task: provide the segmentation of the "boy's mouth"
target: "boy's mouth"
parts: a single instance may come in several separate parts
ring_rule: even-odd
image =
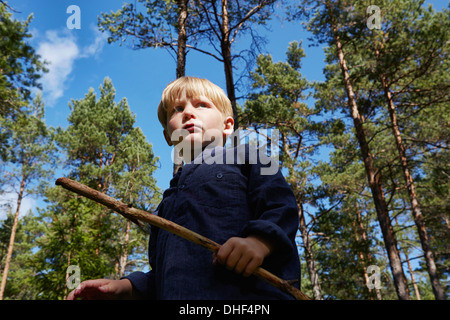
[[[182,128],[184,129],[191,133],[195,132],[196,131],[201,131],[201,128],[198,126],[192,123],[188,124],[187,124]]]

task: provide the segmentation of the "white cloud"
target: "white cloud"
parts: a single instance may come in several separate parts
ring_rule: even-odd
[[[96,28],[94,27],[90,27],[93,31],[95,38],[92,44],[89,45],[83,48],[82,52],[80,56],[82,58],[87,58],[92,56],[97,57],[98,55],[102,50],[106,42],[107,36],[107,35],[101,32]]]
[[[80,51],[73,36],[70,33],[68,34],[59,35],[57,31],[46,31],[46,40],[39,45],[37,52],[45,61],[49,62],[48,68],[49,72],[42,77],[44,96],[47,104],[51,106],[63,95],[66,80],[73,69],[74,60],[78,58]]]
[[[50,30],[46,32],[44,40],[39,43],[37,52],[43,59],[49,63],[47,67],[49,71],[42,76],[43,94],[47,106],[53,106],[58,99],[62,97],[67,86],[67,83],[74,68],[75,60],[83,58],[97,57],[106,42],[106,37],[93,26],[94,41],[90,44],[81,48],[72,32],[67,29],[62,31]]]
[[[8,213],[12,211],[13,215],[16,211],[17,205],[17,193],[3,193],[0,198],[0,220],[6,219]],[[28,214],[29,211],[34,209],[36,205],[36,200],[30,197],[26,197],[22,199],[19,213],[19,217],[23,217],[24,215]]]

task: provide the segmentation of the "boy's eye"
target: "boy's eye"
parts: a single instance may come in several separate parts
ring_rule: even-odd
[[[177,112],[181,112],[183,111],[183,107],[181,106],[175,106],[172,110],[173,113]]]
[[[205,103],[199,103],[197,106],[199,107],[206,108],[209,106]]]

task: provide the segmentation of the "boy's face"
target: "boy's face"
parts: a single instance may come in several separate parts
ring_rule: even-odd
[[[199,146],[203,148],[213,142],[215,146],[222,146],[226,135],[232,134],[233,130],[234,121],[231,116],[225,117],[214,104],[211,100],[204,96],[200,96],[195,98],[187,98],[184,92],[168,110],[168,118],[167,129],[164,130],[164,135],[166,140],[169,145],[178,144],[179,140],[180,132],[183,137],[183,143],[188,146],[195,148]]]

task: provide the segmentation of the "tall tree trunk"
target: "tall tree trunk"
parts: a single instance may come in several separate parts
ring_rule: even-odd
[[[186,24],[187,19],[188,15],[187,6],[189,0],[177,0],[178,10],[179,8],[178,23],[177,22],[178,29],[177,52],[177,59],[176,78],[185,77],[186,55],[186,45],[187,41]],[[174,176],[183,165],[182,158],[178,152],[174,152],[174,157],[173,174]]]
[[[405,257],[405,262],[406,260],[408,268],[410,275],[411,273],[411,281],[413,285],[414,292],[417,300],[421,300],[420,293],[415,279],[414,274],[410,261],[408,254],[406,249],[403,249],[403,253]],[[398,221],[397,216],[394,218],[396,226],[400,226],[399,225]]]
[[[414,276],[414,272],[411,266],[411,264],[407,255],[405,253],[405,257],[408,265],[409,271],[411,275],[411,279],[413,286],[416,297],[417,300],[421,300],[420,291],[419,291],[417,283]]]
[[[186,23],[188,15],[187,6],[189,0],[177,0],[178,8],[179,9],[178,24],[177,22],[178,30],[177,61],[176,78],[179,78],[185,76],[186,54],[187,33],[186,32]]]
[[[395,286],[399,299],[406,300],[410,300],[410,297],[406,277],[405,277],[397,245],[396,237],[393,230],[383,190],[380,181],[373,164],[373,158],[370,152],[363,126],[363,120],[358,110],[356,100],[350,78],[346,61],[343,50],[341,41],[337,31],[337,26],[333,23],[332,27],[335,44],[348,98],[348,104],[351,110],[351,114],[356,132],[356,137],[360,147],[367,176],[369,186],[371,190],[378,218],[382,232],[385,245],[388,255]],[[332,11],[327,2],[330,15]]]
[[[127,219],[126,224],[126,231],[125,235],[124,244],[123,243],[124,250],[121,256],[120,255],[119,266],[119,271],[118,273],[120,278],[124,276],[127,263],[128,255],[128,248],[130,232],[131,225],[131,221]]]
[[[240,129],[239,128],[236,99],[234,81],[233,76],[232,59],[231,50],[230,31],[228,15],[228,0],[222,0],[222,31],[221,48],[224,66],[225,75],[226,79],[226,86],[228,98],[230,99],[232,105],[234,116],[234,130]]]
[[[68,295],[68,289],[67,285],[64,288],[64,298],[62,299],[66,300]],[[67,262],[68,268],[71,264],[71,251],[69,251],[68,254],[68,260]],[[67,272],[66,271],[65,278],[65,283],[67,284],[67,281],[69,277],[69,273]]]
[[[300,201],[298,204],[299,210],[300,230],[303,241],[305,253],[305,259],[307,262],[307,267],[312,287],[314,300],[323,300],[320,283],[314,258],[312,254],[312,248],[311,243],[307,229],[303,209],[303,205]]]
[[[315,261],[313,256],[311,243],[304,215],[303,206],[303,202],[301,199],[301,195],[299,190],[294,190],[296,184],[295,171],[293,167],[293,162],[294,164],[297,158],[291,159],[288,145],[286,135],[281,132],[281,140],[282,144],[280,148],[282,152],[282,159],[285,158],[285,161],[282,160],[283,165],[287,168],[289,173],[286,180],[290,185],[296,195],[297,203],[299,210],[299,228],[303,242],[306,262],[310,280],[312,287],[314,300],[323,300],[320,283]]]
[[[387,102],[391,121],[393,135],[394,135],[401,164],[411,206],[411,209],[418,232],[428,271],[434,295],[437,300],[444,300],[444,294],[440,283],[433,252],[429,240],[422,213],[419,204],[412,175],[407,160],[405,147],[403,143],[401,133],[398,125],[398,121],[396,113],[396,109],[385,76],[381,74],[381,79],[385,97]]]
[[[295,177],[295,172],[293,164],[297,161],[295,156],[291,159],[291,151],[290,153],[286,135],[281,132],[281,144],[280,149],[281,157],[281,161],[288,170],[289,174],[286,176],[286,180],[291,186],[296,196],[297,201],[299,221],[300,222],[299,227],[300,233],[302,237],[305,253],[306,267],[307,268],[312,287],[314,300],[323,300],[322,291],[319,280],[319,275],[317,272],[316,262],[314,259],[311,242],[306,224],[303,208],[303,203],[301,194],[299,190],[296,190],[297,181]],[[301,140],[301,136],[299,136],[300,142]]]
[[[75,210],[75,213],[71,223],[69,235],[69,242],[73,241],[73,237],[76,221],[77,223],[77,214],[78,214]],[[68,259],[67,266],[69,267],[71,264],[72,253],[72,249],[70,249],[68,253]],[[68,295],[68,289],[66,284],[64,291],[64,299],[65,301]],[[69,276],[69,275],[66,271],[65,279],[65,283],[67,283],[67,280]],[[64,215],[67,213],[63,208],[62,215]]]
[[[404,253],[405,257],[408,267],[409,271],[411,275],[411,279],[416,297],[417,300],[421,300],[420,292],[416,281],[415,279],[414,272],[411,265],[408,255],[405,249]]]
[[[359,247],[366,247],[365,245],[367,242],[367,234],[361,217],[361,213],[356,203],[355,202],[356,221],[353,222],[355,233],[355,237],[357,241],[364,244]],[[358,250],[358,255],[363,267],[365,283],[369,283],[369,276],[367,270],[367,265],[371,263],[372,259],[371,255],[369,252],[362,250]],[[375,293],[378,300],[382,300],[381,291],[380,289],[375,288]],[[368,288],[370,294],[372,293],[372,289]]]
[[[12,227],[11,232],[10,239],[8,247],[4,270],[2,274],[2,279],[0,287],[0,300],[3,300],[4,293],[5,291],[8,273],[12,256],[17,228],[19,219],[19,215],[21,204],[23,197],[25,186],[25,177],[23,174],[20,186],[20,190],[18,195],[17,206]]]

